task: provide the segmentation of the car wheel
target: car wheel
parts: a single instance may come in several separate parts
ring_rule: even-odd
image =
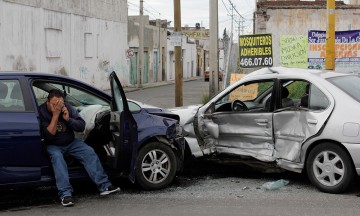
[[[176,161],[176,157],[173,151],[170,147],[165,144],[158,142],[153,142],[144,146],[139,152],[137,160],[136,169],[136,179],[139,185],[143,188],[149,190],[160,189],[165,187],[171,183],[175,176],[176,172],[177,165]]]
[[[341,148],[341,147],[331,143],[322,143],[315,147],[310,153],[307,160],[306,167],[308,176],[310,181],[321,191],[328,193],[341,193],[345,191],[350,185],[354,177],[354,171],[351,160],[346,151]]]

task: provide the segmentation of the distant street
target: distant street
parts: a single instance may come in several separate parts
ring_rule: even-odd
[[[122,192],[106,197],[101,197],[93,184],[89,182],[79,182],[74,185],[75,206],[70,208],[62,207],[57,197],[56,187],[43,187],[35,189],[23,189],[0,191],[0,215],[26,216],[31,215],[75,215],[88,216],[92,215],[113,216],[117,215],[132,216],[182,216],[241,215],[289,215],[293,216],[306,215],[326,216],[337,215],[358,215],[360,210],[360,184],[359,177],[355,182],[354,186],[347,193],[338,195],[322,193],[312,186],[304,175],[290,172],[267,174],[246,170],[239,166],[228,165],[201,161],[192,161],[185,171],[175,179],[174,183],[167,188],[157,191],[144,191],[124,179],[113,183],[122,187]],[[167,85],[126,93],[127,97],[153,105],[164,107],[174,107],[174,85]],[[200,103],[202,95],[207,93],[208,83],[201,80],[184,82],[184,105]],[[265,190],[261,187],[264,183],[278,180],[283,179],[289,180],[289,184],[277,190]]]
[[[172,85],[167,85],[159,87],[145,88],[147,89],[131,92],[127,92],[126,95],[128,98],[148,104],[164,108],[170,108],[175,107],[175,84],[170,84]],[[183,106],[195,104],[200,104],[203,96],[209,94],[209,82],[205,82],[203,78],[198,78],[200,79],[184,82],[183,85]]]

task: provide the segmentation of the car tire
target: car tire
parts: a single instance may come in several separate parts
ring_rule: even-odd
[[[332,143],[323,143],[318,145],[312,149],[309,155],[307,160],[306,167],[308,177],[312,184],[316,186],[320,191],[328,193],[333,193],[335,194],[344,192],[351,184],[354,178],[355,173],[351,159],[347,152],[339,146]]]
[[[163,188],[169,185],[173,180],[175,176],[177,167],[177,162],[175,154],[171,148],[165,144],[160,142],[153,142],[146,145],[140,149],[137,160],[136,169],[136,180],[139,185],[144,189],[149,190],[154,190]]]

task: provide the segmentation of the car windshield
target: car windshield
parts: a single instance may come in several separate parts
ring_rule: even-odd
[[[342,90],[349,95],[355,99],[360,102],[360,77],[359,77],[355,75],[351,76],[345,76],[330,78],[327,80]]]

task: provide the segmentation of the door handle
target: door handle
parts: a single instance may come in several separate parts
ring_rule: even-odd
[[[268,120],[266,119],[255,119],[255,121],[258,125],[265,126],[268,124]]]
[[[315,119],[309,119],[307,120],[308,124],[316,124],[319,122]]]

